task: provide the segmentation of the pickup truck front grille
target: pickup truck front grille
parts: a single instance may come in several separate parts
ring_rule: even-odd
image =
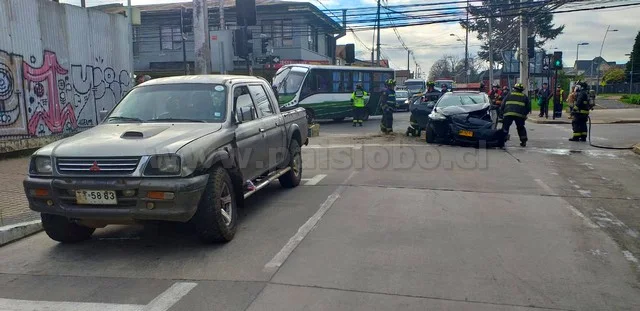
[[[133,173],[136,169],[140,161],[140,157],[122,157],[118,158],[57,158],[56,160],[58,173],[67,175],[128,175]]]

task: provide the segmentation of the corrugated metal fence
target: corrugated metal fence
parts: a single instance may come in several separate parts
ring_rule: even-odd
[[[112,108],[133,85],[130,75],[132,68],[128,35],[128,22],[126,17],[44,0],[1,0],[0,5],[0,81],[0,153],[36,146],[61,136],[97,125],[99,110]]]

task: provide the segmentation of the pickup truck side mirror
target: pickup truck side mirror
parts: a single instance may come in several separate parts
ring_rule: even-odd
[[[99,110],[99,117],[100,119],[98,123],[102,123],[106,117],[108,113],[108,109],[107,111],[104,107],[100,112]]]

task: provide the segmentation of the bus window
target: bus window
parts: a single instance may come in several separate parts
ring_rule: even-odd
[[[351,78],[352,74],[351,71],[344,71],[343,74],[343,79],[342,79],[344,87],[344,91],[347,92],[353,92],[355,86]]]
[[[372,76],[371,78],[371,73],[367,72],[361,72],[362,80],[363,82],[363,86],[364,90],[371,93],[373,90],[373,88],[371,82]]]
[[[332,91],[333,93],[337,93],[341,91],[341,73],[338,71],[334,71],[333,73],[332,71],[332,76],[333,86]]]

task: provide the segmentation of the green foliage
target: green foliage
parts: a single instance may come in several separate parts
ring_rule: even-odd
[[[518,35],[519,18],[517,15],[519,11],[519,2],[515,2],[508,0],[482,0],[482,6],[475,6],[470,9],[470,15],[482,18],[470,19],[468,26],[465,22],[461,22],[461,26],[477,33],[477,38],[483,42],[481,49],[478,54],[481,59],[489,61],[489,57],[488,38],[491,37],[494,48],[494,60],[498,62],[502,60],[501,50],[515,50],[519,44]],[[536,41],[536,47],[541,47],[549,40],[553,40],[563,33],[564,25],[556,27],[553,21],[553,15],[548,8],[540,9],[536,8],[532,10],[535,10],[536,14],[529,19],[530,34],[535,35]],[[489,34],[488,20],[486,16],[495,16],[506,15],[503,17],[496,17],[492,18],[492,33]]]
[[[603,78],[603,82],[608,83],[617,83],[624,82],[625,80],[625,74],[624,69],[618,68],[612,68],[608,70],[604,74]]]
[[[625,103],[631,104],[640,105],[640,95],[624,95],[621,97],[621,101]]]
[[[629,73],[631,72],[632,65],[631,61],[633,60],[633,64],[634,64],[633,68],[634,74],[633,72],[634,81],[640,81],[640,30],[635,38],[635,42],[633,46],[629,62],[627,62],[625,72],[627,77],[631,77]]]

